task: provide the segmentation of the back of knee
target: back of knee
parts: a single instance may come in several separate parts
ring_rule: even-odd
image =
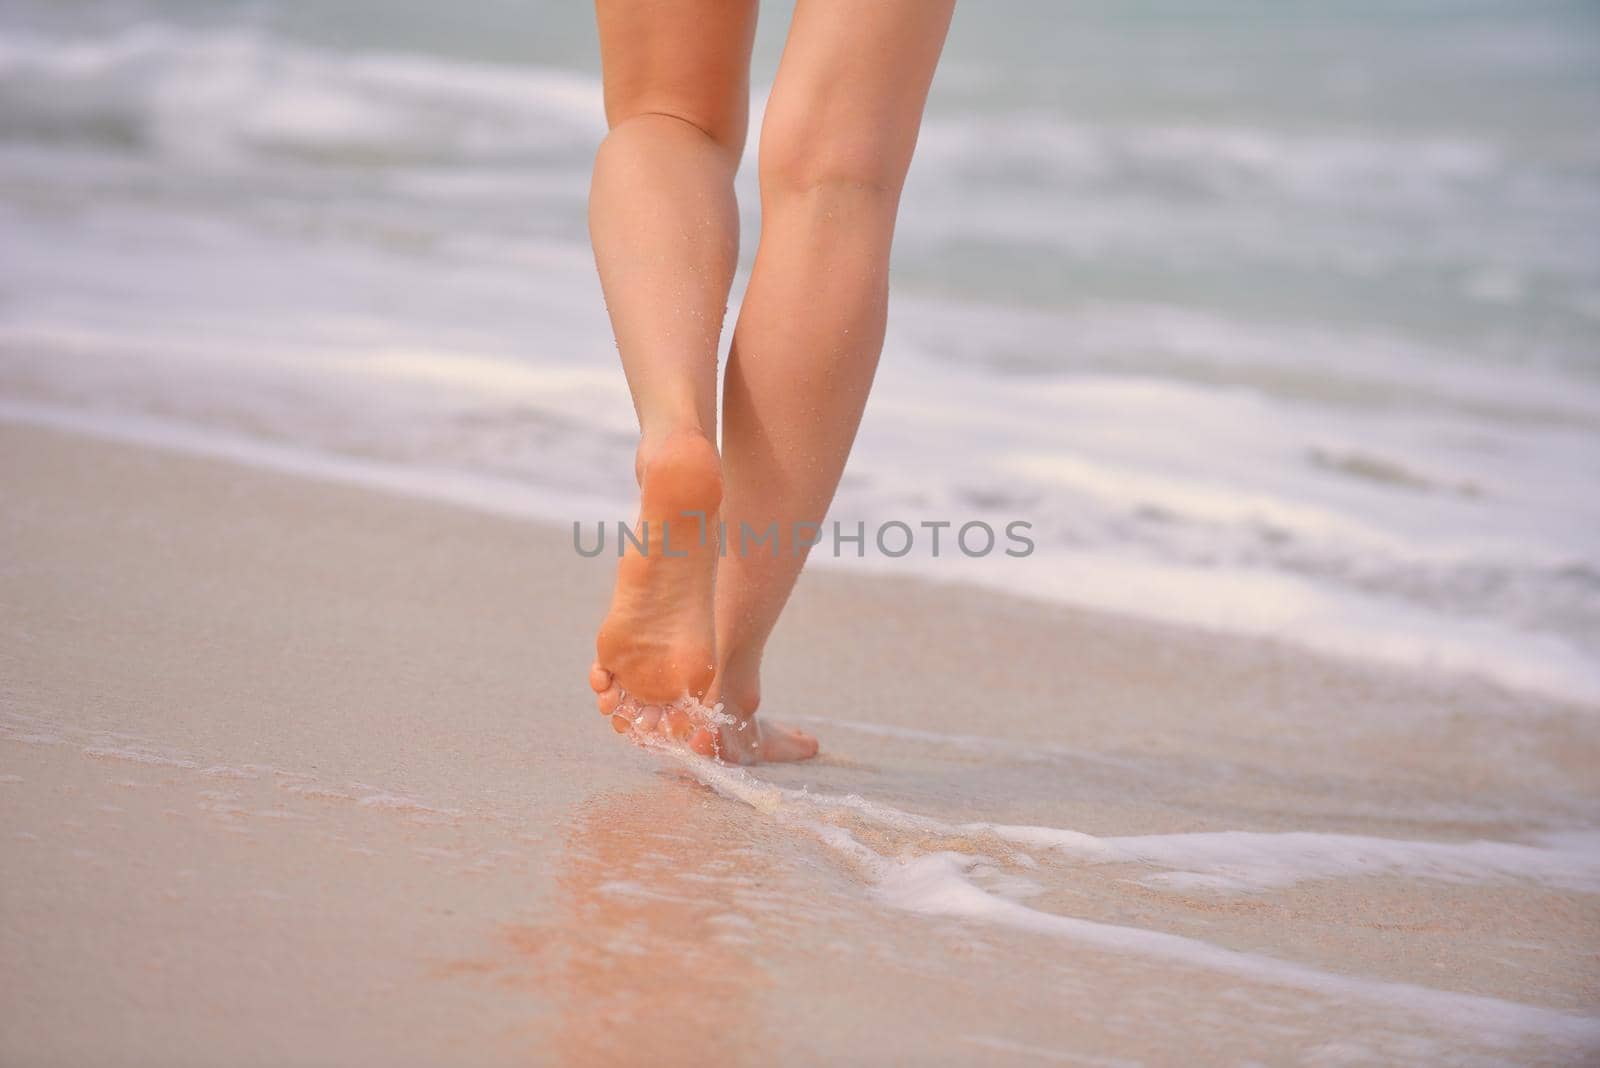
[[[743,152],[747,126],[747,113],[742,100],[696,99],[662,92],[640,92],[628,94],[609,92],[606,106],[608,123],[613,133],[625,125],[637,121],[674,123],[686,130],[692,130],[728,152],[735,161]]]

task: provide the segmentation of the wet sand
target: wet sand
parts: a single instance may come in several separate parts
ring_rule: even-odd
[[[572,553],[569,532],[435,503],[13,424],[0,424],[0,1062],[11,1063],[1157,1063],[1573,1063],[1600,1056],[1600,713],[1461,679],[1386,672],[1253,642],[892,578],[808,574],[777,640],[766,682],[766,708],[819,734],[825,755],[813,764],[740,773],[629,746],[595,714],[584,681],[609,569]]]

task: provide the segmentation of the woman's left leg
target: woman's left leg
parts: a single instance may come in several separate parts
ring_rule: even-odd
[[[901,191],[918,134],[924,102],[951,18],[954,0],[799,0],[761,131],[760,172],[763,232],[735,331],[723,396],[724,517],[729,545],[719,569],[716,602],[718,668],[712,694],[743,726],[721,731],[721,756],[742,761],[804,759],[816,753],[816,741],[799,733],[755,726],[762,656],[809,548],[794,536],[797,524],[821,524],[840,479],[865,405],[884,337],[890,249]],[[779,544],[753,540],[775,526]]]

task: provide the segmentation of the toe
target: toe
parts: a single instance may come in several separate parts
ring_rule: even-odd
[[[602,693],[612,687],[613,675],[597,662],[591,665],[589,676],[589,684],[596,693]]]
[[[817,739],[802,731],[773,727],[769,726],[762,734],[762,759],[774,762],[800,761],[812,758],[817,754],[819,747]]]
[[[597,707],[602,715],[612,715],[623,702],[624,695],[620,687],[613,686],[598,694]]]
[[[612,725],[615,731],[620,734],[629,732],[631,724],[629,720],[623,715],[613,715],[611,719]]]
[[[672,708],[667,711],[665,717],[666,735],[680,741],[687,741],[693,733],[695,726],[686,711],[680,708]]]
[[[718,746],[716,737],[713,732],[704,728],[697,728],[688,741],[689,748],[701,756],[713,758],[718,755]]]
[[[658,706],[644,706],[639,712],[635,720],[636,726],[642,731],[650,732],[656,730],[664,711]]]

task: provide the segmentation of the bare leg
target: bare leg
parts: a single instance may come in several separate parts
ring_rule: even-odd
[[[653,728],[669,702],[706,693],[714,670],[712,591],[718,545],[687,512],[704,512],[713,535],[723,487],[715,441],[716,356],[719,337],[737,257],[739,223],[732,185],[747,126],[749,56],[756,18],[755,0],[678,0],[670,5],[641,0],[600,0],[597,4],[609,132],[596,157],[590,201],[590,229],[599,275],[642,432],[635,470],[642,490],[637,532],[649,531],[649,552],[630,551],[621,561],[610,611],[597,636],[597,659],[590,676],[602,712],[613,716],[619,731],[645,720]],[[672,723],[702,751],[711,749],[710,736],[695,733],[680,714]],[[673,556],[663,552],[663,534],[670,539]]]
[[[954,0],[799,0],[761,133],[762,232],[756,261],[735,332],[724,392],[724,517],[730,544],[716,583],[717,671],[711,697],[744,720],[755,714],[759,701],[762,652],[802,568],[804,549],[790,543],[794,522],[821,522],[836,490],[866,402],[884,337],[889,256],[901,188],[913,153],[928,87],[947,31]],[[802,759],[816,752],[816,741],[800,733],[756,728],[722,731],[722,756],[740,761]],[[783,538],[776,553],[739,542],[745,526],[759,535],[776,522]]]

